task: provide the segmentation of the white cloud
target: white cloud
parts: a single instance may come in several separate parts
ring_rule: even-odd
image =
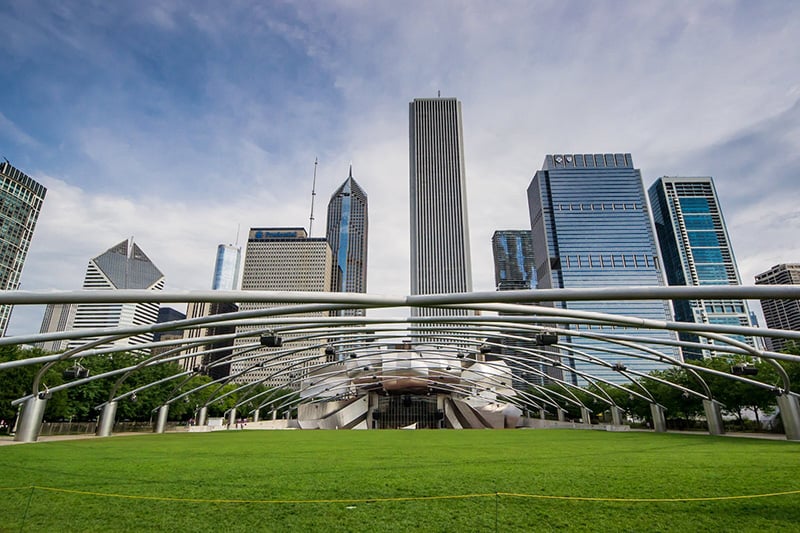
[[[152,2],[133,19],[131,28],[118,25],[114,6],[88,14],[84,25],[75,9],[43,14],[31,10],[16,17],[26,34],[12,33],[11,60],[48,56],[48,45],[76,61],[76,77],[49,79],[57,113],[52,128],[63,136],[47,145],[49,160],[31,167],[50,189],[22,279],[25,288],[78,288],[88,259],[132,234],[167,276],[170,288],[203,289],[209,287],[216,243],[230,241],[237,225],[307,226],[314,157],[320,157],[314,236],[322,236],[328,195],[346,178],[349,162],[370,200],[369,291],[404,295],[408,290],[408,102],[415,97],[455,96],[462,100],[475,290],[493,289],[490,237],[495,229],[525,229],[529,224],[525,190],[547,152],[631,152],[647,186],[662,174],[714,175],[745,283],[776,262],[800,261],[792,199],[798,196],[800,129],[789,110],[798,98],[800,7],[790,3],[613,2],[605,5],[580,2],[416,2],[390,5],[345,1],[289,5],[256,4],[223,8],[195,3],[179,8]],[[15,148],[33,162],[41,155],[17,135]],[[147,48],[127,32],[151,31]],[[19,125],[32,138],[40,139],[35,128]],[[70,20],[71,29],[60,29],[59,17]],[[185,78],[168,70],[176,66],[186,70]],[[776,147],[767,160],[760,153]],[[39,324],[25,323],[28,332]]]

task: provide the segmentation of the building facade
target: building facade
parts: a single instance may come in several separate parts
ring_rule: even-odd
[[[45,309],[42,324],[40,329],[40,333],[44,333],[63,332],[71,329],[75,314],[76,308],[76,304],[48,304]],[[68,344],[68,340],[64,339],[62,340],[54,340],[37,343],[37,347],[49,352],[60,352],[66,349]]]
[[[242,290],[325,292],[331,292],[332,253],[326,238],[309,238],[304,228],[250,228],[242,275]],[[283,347],[260,347],[245,352],[258,338],[243,336],[234,342],[238,353],[231,365],[231,374],[236,375],[248,369],[254,369],[234,379],[240,382],[258,381],[268,386],[279,387],[297,386],[297,374],[304,375],[312,365],[325,361],[324,349],[312,346],[320,343],[309,341],[290,341],[291,335],[283,335],[285,345],[291,342],[292,350],[301,349],[289,355],[282,356]],[[254,303],[241,303],[240,311],[263,309],[280,306]],[[237,336],[253,330],[258,326],[239,326],[236,330]],[[294,317],[314,317],[327,316],[327,312],[290,315]],[[308,350],[301,350],[308,345]]]
[[[221,338],[222,335],[234,334],[236,330],[235,326],[222,325],[209,327],[187,328],[183,330],[182,338],[187,341],[184,345],[189,346],[183,353],[191,356],[181,360],[181,364],[184,370],[193,370],[203,366],[206,374],[214,380],[229,376],[234,343],[233,339]],[[236,312],[240,309],[237,304],[228,302],[190,302],[187,306],[187,319],[201,318],[228,313]],[[213,342],[190,346],[189,344],[207,337],[214,337]]]
[[[351,165],[348,178],[333,194],[328,204],[326,236],[332,251],[333,263],[331,276],[333,291],[342,292],[365,293],[367,285],[368,203],[367,195],[353,178]],[[343,310],[339,314],[347,316],[364,316],[364,309]]]
[[[513,290],[528,290],[534,288],[536,281],[535,264],[531,230],[497,230],[492,237],[492,245],[496,287],[498,291]],[[515,387],[523,389],[529,384],[544,385],[547,381],[547,376],[561,378],[561,372],[557,369],[536,362],[532,354],[543,348],[536,345],[533,332],[528,336],[516,331],[506,331],[502,333],[519,337],[523,336],[528,338],[506,338],[500,342],[505,345],[500,352],[507,357],[506,361],[512,372]],[[502,316],[509,316],[515,313],[498,313]],[[558,356],[550,353],[548,357]]]
[[[411,295],[468,292],[472,290],[470,249],[469,241],[461,102],[454,98],[413,99],[409,107],[411,265]],[[464,315],[464,310],[437,310],[415,309],[414,314],[418,316],[443,315]]]
[[[535,174],[527,190],[537,279],[536,287],[540,289],[647,286],[664,286],[663,279],[640,171],[634,167],[630,154],[558,154],[546,156],[542,169]],[[663,321],[671,320],[670,304],[664,302],[643,300],[624,302],[554,302],[561,308],[623,315]],[[591,339],[574,336],[563,340],[592,357],[644,373],[665,368],[662,364],[619,353],[610,353],[597,349],[598,343]],[[569,365],[578,371],[592,370],[595,375],[616,382],[628,382],[620,374],[610,369],[602,369],[583,360],[584,356],[568,357]],[[636,330],[617,326],[613,331],[618,334],[674,340],[672,335],[663,331]],[[679,358],[679,353],[672,347],[664,346],[660,350],[666,355]],[[572,373],[572,379],[583,385],[583,379]],[[588,331],[591,326],[581,326]]]
[[[18,290],[20,283],[20,277],[29,248],[35,227],[46,193],[46,188],[6,161],[0,164],[0,290]],[[12,309],[12,305],[1,305],[0,310],[0,335],[5,336]]]
[[[741,285],[741,280],[712,177],[664,177],[658,178],[648,191],[658,240],[663,260],[666,278],[669,285],[701,286],[714,285]],[[673,304],[676,321],[741,326],[751,326],[747,302],[739,300],[674,300]],[[696,359],[715,355],[714,350],[683,348],[683,356],[688,359]],[[704,338],[696,335],[681,333],[680,338],[685,341],[708,343]],[[753,337],[734,336],[736,340],[755,346]]]
[[[526,290],[535,287],[536,277],[533,249],[533,243],[530,230],[497,230],[492,237],[492,244],[495,274],[495,283],[497,290]]]
[[[164,288],[165,277],[132,238],[121,242],[89,261],[84,279],[83,290],[116,290],[131,289],[160,291]],[[154,302],[145,303],[81,303],[77,305],[73,325],[74,330],[86,329],[130,327],[156,324],[159,312],[159,304]],[[152,341],[152,333],[145,333],[118,340],[102,345],[128,346],[134,349],[139,345]],[[67,346],[71,349],[97,339],[91,336],[83,339],[71,340]]]
[[[765,299],[760,301],[767,327],[771,329],[780,329],[800,331],[800,300],[794,299]],[[756,275],[755,280],[756,285],[800,285],[800,263],[792,264],[779,264],[760,274]],[[774,338],[766,339],[767,348],[772,351],[782,351],[787,347],[788,340]]]
[[[241,260],[241,247],[233,245],[218,244],[212,286],[212,290],[238,290],[238,285]]]

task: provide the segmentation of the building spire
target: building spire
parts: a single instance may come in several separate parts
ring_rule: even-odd
[[[351,179],[353,178],[352,173],[352,163],[350,163],[349,170],[349,174],[348,178]]]

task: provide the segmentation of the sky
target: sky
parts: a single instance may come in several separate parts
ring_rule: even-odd
[[[800,3],[793,1],[500,1],[460,0],[381,2],[355,0],[206,2],[197,0],[86,2],[12,0],[0,3],[3,36],[0,40],[0,155],[48,188],[22,277],[21,290],[80,289],[88,261],[131,235],[166,276],[166,289],[210,290],[217,244],[245,242],[248,228],[259,226],[309,226],[314,161],[318,158],[313,236],[324,236],[326,202],[353,165],[353,175],[370,197],[368,293],[402,295],[409,293],[408,102],[420,97],[456,97],[462,102],[473,290],[495,290],[490,237],[497,229],[530,229],[526,188],[548,153],[631,153],[647,187],[662,175],[713,176],[744,285],[775,264],[800,260]],[[17,306],[8,334],[38,332],[44,308]]]

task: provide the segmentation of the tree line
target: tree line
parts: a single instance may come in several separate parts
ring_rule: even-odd
[[[705,426],[705,414],[701,398],[651,378],[659,378],[705,395],[705,390],[696,378],[689,372],[681,368],[673,367],[668,369],[650,372],[651,377],[643,378],[619,388],[602,384],[590,386],[576,394],[593,413],[595,420],[599,422],[610,422],[609,406],[587,392],[593,392],[602,396],[608,396],[633,419],[644,422],[651,421],[650,403],[636,396],[632,392],[642,393],[642,388],[646,388],[660,405],[665,407],[665,415],[668,427],[675,429],[684,429]],[[735,420],[735,425],[740,429],[746,429],[745,411],[754,412],[756,427],[760,427],[762,418],[775,412],[777,405],[776,396],[773,391],[724,377],[697,371],[709,387],[714,399],[723,404],[722,414]],[[747,378],[773,386],[782,388],[783,384],[774,366],[768,362],[744,356],[719,357],[686,362],[698,366],[731,374],[733,367],[746,368]],[[789,377],[791,385],[800,389],[800,363],[779,361]],[[557,400],[571,418],[580,418],[580,409],[576,406]],[[791,344],[784,352],[800,356],[800,345]],[[564,392],[562,386],[551,384],[546,387],[560,393]],[[776,431],[783,430],[778,418]]]
[[[44,420],[52,422],[63,421],[86,422],[98,419],[101,411],[94,408],[108,400],[110,391],[121,374],[114,376],[100,379],[53,393],[46,406]],[[154,416],[153,412],[167,399],[212,381],[207,375],[195,375],[184,382],[184,378],[179,378],[144,389],[118,403],[116,419],[120,421],[142,422],[152,420]],[[29,365],[0,370],[0,418],[10,425],[17,415],[17,407],[10,404],[13,400],[30,394],[34,377],[42,367],[38,365]],[[207,402],[213,394],[217,397],[234,390],[239,385],[225,384],[220,391],[216,383],[169,405],[169,420],[186,421],[196,416],[196,409]],[[183,372],[183,368],[175,362],[145,366],[132,373],[117,391],[118,395]],[[265,393],[250,405],[246,405],[248,411],[273,398],[278,398],[291,392],[283,389],[269,389],[257,384],[243,392],[236,392],[208,406],[208,416],[222,416],[243,398],[242,394],[249,396]],[[122,352],[106,356],[95,356],[79,363],[94,376],[133,366],[150,356],[131,352]],[[40,390],[54,387],[77,378],[74,374],[76,360],[57,362],[42,378]],[[32,358],[49,354],[37,348],[24,349],[17,346],[1,346],[0,351],[0,362]],[[239,409],[243,415],[246,410]]]

